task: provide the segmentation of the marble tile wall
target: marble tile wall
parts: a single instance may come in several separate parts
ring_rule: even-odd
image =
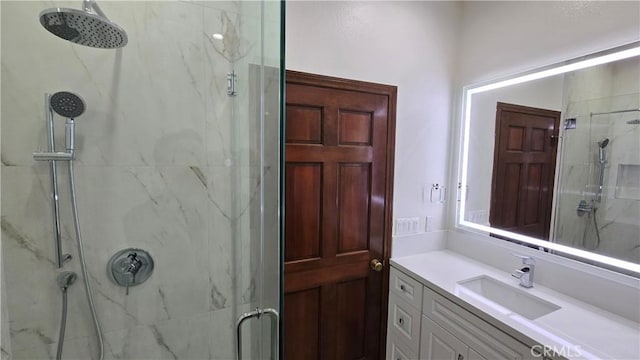
[[[38,24],[38,13],[49,7],[79,8],[80,2],[39,1],[1,1],[2,91],[2,205],[3,304],[6,308],[8,327],[2,326],[3,356],[15,359],[47,359],[55,357],[61,301],[55,281],[58,271],[54,268],[48,164],[33,161],[32,151],[46,147],[42,94],[65,90],[79,94],[87,104],[86,112],[77,119],[77,144],[76,179],[81,225],[97,311],[104,334],[106,359],[234,359],[234,322],[238,315],[254,306],[266,285],[258,277],[262,268],[277,274],[277,257],[263,263],[256,249],[264,223],[263,237],[277,248],[277,211],[272,211],[260,222],[261,183],[277,194],[278,131],[267,133],[272,138],[261,143],[261,133],[256,130],[256,93],[249,90],[257,82],[248,75],[254,63],[279,68],[279,17],[279,5],[269,4],[265,31],[272,35],[261,45],[261,3],[234,1],[100,1],[101,10],[128,32],[129,44],[121,50],[90,49],[53,37]],[[80,281],[69,289],[69,314],[64,351],[65,359],[96,359],[97,345]],[[147,282],[130,289],[129,294],[106,278],[106,264],[113,253],[128,246],[147,249],[155,259],[155,272]],[[74,258],[64,269],[79,272],[69,205],[65,163],[59,169],[63,224],[63,248]],[[279,86],[262,87],[270,89],[264,101],[276,105],[269,118],[272,126],[278,124]],[[238,73],[238,96],[230,97],[226,94],[227,73],[233,69]],[[266,177],[261,182],[259,156],[261,145],[269,155],[265,159]],[[264,79],[278,85],[279,71],[271,72]],[[216,43],[209,35],[216,31],[226,36]],[[268,206],[277,209],[277,197]],[[56,116],[58,126],[64,122]]]
[[[621,164],[640,165],[640,126],[626,123],[627,121],[640,118],[640,112],[604,115],[590,115],[593,113],[627,109],[638,109],[640,105],[640,85],[637,80],[640,76],[640,60],[635,58],[572,73],[567,76],[567,118],[577,118],[577,129],[565,130],[561,174],[561,189],[557,211],[555,238],[561,243],[584,248],[603,254],[633,262],[640,263],[640,200],[617,195],[616,188]],[[608,163],[605,168],[604,188],[601,204],[596,204],[597,210],[595,216],[600,236],[598,243],[592,214],[579,217],[576,213],[576,208],[580,200],[592,201],[597,191],[599,181],[598,142],[606,138],[611,139],[607,147]]]

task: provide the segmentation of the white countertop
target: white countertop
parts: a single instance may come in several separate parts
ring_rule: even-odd
[[[503,271],[447,250],[442,250],[391,259],[391,265],[406,273],[438,293],[480,317],[528,346],[540,344],[556,350],[559,354],[568,359],[599,359],[636,360],[640,359],[640,324],[585,303],[535,283],[533,288],[528,289],[518,286],[518,280]],[[512,312],[506,312],[486,302],[462,295],[458,281],[469,279],[481,275],[486,275],[513,286],[562,307],[557,310],[534,320],[530,320]],[[594,294],[594,296],[610,296],[607,294]]]

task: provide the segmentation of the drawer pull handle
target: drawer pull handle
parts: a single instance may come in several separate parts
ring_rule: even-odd
[[[462,354],[458,354],[457,360],[464,360],[464,356]]]
[[[403,318],[399,318],[398,322],[400,323],[398,324],[403,324],[404,322]]]
[[[406,290],[404,285],[400,285],[400,289],[403,291],[407,291]]]

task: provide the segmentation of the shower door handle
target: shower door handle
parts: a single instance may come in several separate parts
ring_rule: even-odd
[[[262,309],[257,307],[255,310],[244,313],[239,317],[236,324],[237,338],[237,360],[242,360],[242,324],[247,320],[253,318],[260,318],[263,314],[269,316],[271,320],[271,360],[278,360],[278,334],[279,314],[277,310],[270,308]]]

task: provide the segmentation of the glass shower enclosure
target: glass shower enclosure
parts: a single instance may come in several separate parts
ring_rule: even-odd
[[[637,80],[640,76],[640,58],[634,57],[577,71],[566,75],[565,80],[567,118],[573,118],[576,124],[563,130],[564,141],[561,160],[556,216],[555,239],[559,243],[591,251],[633,263],[640,264],[640,151],[640,84]]]
[[[128,44],[120,49],[98,49],[75,44],[52,35],[39,24],[39,13],[54,7],[82,10],[82,1],[0,1],[1,31],[1,226],[2,230],[1,359],[55,359],[60,337],[62,300],[58,279],[63,271],[74,272],[80,278],[68,287],[68,310],[61,359],[99,359],[99,345],[84,291],[70,203],[69,177],[65,176],[68,162],[57,160],[59,192],[60,240],[65,262],[59,269],[55,252],[50,162],[34,160],[33,153],[47,150],[45,95],[67,90],[83,98],[86,109],[75,121],[75,177],[78,213],[88,274],[103,339],[105,359],[237,359],[278,358],[277,338],[280,301],[280,152],[282,3],[275,1],[99,1],[100,9],[127,32]],[[150,278],[127,287],[115,283],[107,268],[114,253],[146,251],[155,263]],[[55,144],[65,149],[65,119],[54,113]]]

